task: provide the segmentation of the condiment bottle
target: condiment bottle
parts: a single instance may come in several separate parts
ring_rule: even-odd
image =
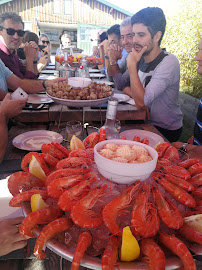
[[[90,76],[88,67],[88,63],[86,57],[87,56],[82,56],[80,63],[80,66],[78,72],[78,76],[81,77],[89,78]]]
[[[75,68],[74,68],[69,65],[68,58],[68,52],[66,51],[64,51],[64,60],[62,66],[59,67],[59,76],[62,77],[68,78],[70,77],[74,77],[75,75]]]
[[[115,128],[116,117],[118,101],[117,99],[112,97],[108,101],[108,105],[106,115],[106,120],[104,125],[105,126],[101,127],[105,129],[106,136],[106,139],[119,139],[120,137],[119,133],[116,127]]]

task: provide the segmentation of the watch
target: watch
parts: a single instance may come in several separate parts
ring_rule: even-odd
[[[189,143],[184,143],[179,149],[180,151],[186,153],[187,152],[186,147],[186,145]]]
[[[111,67],[112,65],[116,65],[117,63],[117,61],[115,60],[111,60],[110,63]]]

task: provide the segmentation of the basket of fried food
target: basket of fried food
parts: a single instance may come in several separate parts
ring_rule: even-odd
[[[56,103],[69,106],[76,107],[89,107],[97,105],[100,105],[107,102],[109,98],[113,93],[113,92],[112,88],[108,85],[100,83],[94,82],[93,82],[86,87],[82,88],[81,87],[73,88],[73,87],[69,85],[67,81],[63,81],[65,82],[60,82],[57,84],[52,85],[51,87],[47,88],[47,92],[46,94],[56,102]]]

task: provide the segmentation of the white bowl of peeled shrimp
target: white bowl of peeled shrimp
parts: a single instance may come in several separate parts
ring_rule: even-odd
[[[147,179],[155,169],[158,157],[157,151],[153,148],[145,144],[133,141],[125,140],[113,139],[115,140],[106,140],[99,143],[95,145],[94,150],[94,157],[97,168],[101,175],[110,180],[119,184],[131,184],[137,180],[143,181]]]

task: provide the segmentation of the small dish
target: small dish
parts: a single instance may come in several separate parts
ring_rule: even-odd
[[[53,103],[54,101],[49,97],[45,94],[32,94],[28,96],[28,100],[27,103],[34,104],[42,104]]]
[[[79,77],[72,77],[68,78],[68,84],[71,85],[71,86],[76,88],[77,87],[82,87],[80,88],[86,87],[91,83],[91,79],[87,78]]]

